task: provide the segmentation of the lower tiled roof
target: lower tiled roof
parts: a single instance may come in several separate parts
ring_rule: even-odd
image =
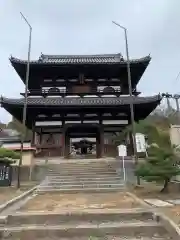
[[[113,105],[126,105],[130,104],[131,100],[131,96],[123,96],[119,97],[91,97],[83,98],[79,97],[77,98],[73,97],[69,98],[64,98],[56,97],[58,98],[53,97],[43,98],[44,97],[38,98],[28,98],[28,102],[27,100],[29,106],[89,106],[94,105],[92,106],[108,105],[106,106]],[[135,104],[150,103],[157,102],[161,100],[161,96],[159,95],[155,95],[157,96],[145,97],[139,97],[133,96],[133,103]],[[6,98],[2,97],[1,100],[1,104],[19,105],[23,105],[24,103],[24,98],[14,99]]]

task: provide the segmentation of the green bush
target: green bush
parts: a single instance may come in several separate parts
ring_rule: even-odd
[[[3,148],[0,148],[0,159],[3,159],[1,160],[6,159],[15,159],[13,160],[18,159],[20,158],[20,154],[14,151]]]

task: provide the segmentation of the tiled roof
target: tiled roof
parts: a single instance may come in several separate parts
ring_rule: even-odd
[[[123,96],[119,97],[100,97],[74,98],[73,97],[69,98],[62,98],[58,97],[56,98],[52,97],[44,98],[28,98],[28,105],[31,106],[82,106],[91,106],[93,105],[98,106],[103,105],[107,106],[112,105],[126,105],[130,104],[131,98],[128,96]],[[157,96],[147,97],[133,97],[133,103],[136,104],[156,102],[161,100],[161,96],[159,95],[155,95]],[[23,105],[24,103],[24,98],[15,99],[11,99],[5,98],[2,97],[1,102],[2,106],[3,104],[18,105]]]
[[[120,53],[118,54],[112,54],[92,55],[47,55],[41,54],[40,58],[37,60],[35,60],[31,61],[31,64],[77,64],[115,64],[120,63],[118,64],[123,64],[126,62],[123,58],[123,57]],[[138,59],[135,59],[131,60],[131,63],[146,62],[150,61],[150,56],[146,56],[146,57]],[[26,60],[22,60],[17,58],[11,57],[10,60],[12,62],[23,63],[27,63],[27,61]]]

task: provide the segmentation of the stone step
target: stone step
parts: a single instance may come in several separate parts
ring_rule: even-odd
[[[63,168],[64,169],[97,169],[108,168],[112,168],[110,167],[114,165],[109,164],[93,165],[92,164],[84,165],[80,164],[76,165],[71,164],[65,165],[62,164],[50,166],[48,163],[48,167],[49,169],[53,169],[53,170],[58,168],[59,169]]]
[[[72,178],[70,177],[79,178],[92,178],[90,179],[94,178],[98,178],[96,177],[101,178],[113,177],[117,177],[120,175],[116,174],[89,174],[83,173],[85,174],[80,174],[72,175],[74,174],[64,175],[46,175],[49,177],[54,177],[58,178],[56,177],[65,178],[63,179],[68,178]]]
[[[48,168],[53,170],[58,168],[59,169],[63,168],[64,169],[68,169],[66,170],[71,169],[98,169],[107,168],[111,168],[111,164],[95,165],[90,164],[86,165],[79,164],[77,165],[69,164],[67,165],[61,164],[50,166],[48,163]]]
[[[115,167],[112,165],[108,164],[100,165],[90,165],[92,164],[86,165],[79,165],[81,164],[75,165],[70,165],[72,164],[67,165],[59,164],[60,165],[56,165],[50,166],[48,163],[47,167],[48,165],[48,169],[52,170],[57,169],[61,169],[61,168],[69,170],[70,169],[99,169],[108,168],[112,168],[112,166]]]
[[[170,240],[170,239],[163,237],[153,237],[153,239],[150,237],[141,237],[141,238],[137,236],[137,238],[135,237],[128,237],[129,238],[127,239],[127,237],[118,236],[111,235],[107,235],[102,237],[96,236],[98,237],[94,236],[90,236],[74,237],[66,238],[62,237],[64,238],[55,237],[51,238],[47,237],[43,238],[43,240],[71,240],[69,239],[74,240],[90,240],[92,239],[97,240]],[[35,238],[35,240],[42,240],[42,238]],[[12,239],[15,240],[22,240],[18,238],[19,239]],[[25,239],[28,240],[32,240],[30,239]]]
[[[62,184],[58,185],[58,184],[51,186],[51,182],[47,183],[41,186],[40,184],[40,187],[47,188],[47,189],[50,188],[58,189],[59,188],[64,189],[64,188],[68,189],[69,188],[71,189],[76,188],[74,189],[79,188],[84,188],[82,187],[89,188],[94,188],[98,187],[105,188],[103,187],[108,188],[106,187],[113,188],[120,187],[124,184],[120,183],[115,183],[111,184],[99,183],[99,184],[88,182],[90,183],[84,184],[76,184],[78,185],[72,184],[64,185]]]
[[[74,188],[68,188],[60,189],[62,188],[56,189],[52,187],[51,188],[41,187],[36,190],[36,191],[38,194],[43,193],[47,193],[51,192],[54,193],[67,194],[84,193],[104,193],[117,192],[124,191],[125,187],[123,184],[122,186],[111,188],[100,187],[92,188]]]
[[[96,181],[109,181],[116,180],[118,181],[122,179],[121,177],[116,175],[116,176],[99,177],[95,177],[91,178],[91,177],[71,176],[66,177],[56,176],[49,176],[46,178],[50,181],[75,181],[75,180],[82,181],[90,181],[88,180],[93,181],[91,180]]]
[[[90,161],[86,159],[83,161],[84,160],[76,161],[78,160],[72,161],[66,160],[68,161],[64,162],[60,161],[56,163],[51,164],[50,160],[48,163],[48,165],[52,167],[57,165],[68,166],[99,166],[97,165],[101,166],[108,165],[108,164],[115,163],[121,161],[121,160],[108,161],[108,160],[103,161],[99,161],[96,159],[93,160],[95,161]]]
[[[102,171],[103,169],[110,170],[115,170],[115,167],[103,166],[105,167],[97,167],[89,168],[91,167],[86,168],[82,167],[70,167],[68,168],[60,166],[55,168],[49,168],[48,166],[48,170],[51,171],[57,171],[57,170],[59,171],[63,169],[63,170],[68,171],[73,171],[71,170],[80,171],[84,171],[82,170],[90,171],[94,171],[94,170],[98,171]]]
[[[11,215],[10,214],[6,220],[6,224],[13,226],[18,226],[27,224],[48,225],[56,225],[64,223],[69,224],[80,222],[87,223],[91,223],[96,224],[100,223],[113,222],[136,221],[142,221],[153,220],[153,213],[149,211],[138,209],[135,211],[130,209],[128,210],[120,210],[116,209],[112,210],[109,212],[101,209],[95,210],[91,210],[83,212],[76,212],[70,213],[66,212],[62,213],[55,213],[51,212],[45,213],[18,213]]]
[[[76,171],[74,170],[70,171],[66,171],[62,170],[50,172],[52,171],[49,172],[48,170],[48,175],[57,174],[85,174],[83,173],[92,174],[96,174],[94,173],[98,174],[102,174],[106,173],[111,174],[116,174],[116,171],[114,170],[109,170],[109,171],[104,169],[100,171],[93,170],[89,171],[90,170],[79,170],[81,171],[76,170]]]
[[[115,170],[114,172],[108,171],[110,172],[105,171],[99,172],[94,171],[92,172],[85,171],[79,172],[65,172],[62,171],[58,172],[48,172],[48,175],[59,175],[63,176],[74,175],[98,175],[96,174],[101,175],[116,175],[116,174]]]
[[[102,177],[98,178],[99,179],[92,177],[94,176],[90,177],[84,177],[72,176],[70,177],[59,177],[51,178],[47,177],[46,180],[46,181],[53,182],[63,182],[76,181],[80,182],[87,181],[96,181],[94,182],[103,181],[121,181],[122,179],[122,177],[112,177],[110,178],[106,177]]]
[[[48,172],[47,176],[55,177],[59,176],[63,177],[74,176],[95,176],[93,177],[106,176],[104,177],[108,176],[106,177],[111,176],[118,176],[118,173],[110,173],[106,172],[102,173],[95,173],[97,172],[91,173],[84,172],[80,173],[74,173],[68,172],[70,173],[59,173],[49,174]]]
[[[94,236],[99,236],[103,237],[107,235],[117,235],[123,237],[127,237],[142,236],[151,237],[159,235],[163,237],[166,233],[164,227],[159,223],[151,221],[146,222],[142,221],[135,221],[133,222],[121,222],[123,223],[115,222],[110,222],[99,224],[91,224],[93,223],[85,224],[84,223],[78,224],[72,224],[50,225],[24,225],[12,227],[10,226],[5,228],[0,228],[0,233],[2,236],[2,238],[9,239],[25,239],[27,240],[41,238],[65,237]]]
[[[91,184],[99,185],[100,184],[108,184],[106,185],[117,184],[122,183],[122,180],[95,180],[83,181],[79,180],[78,182],[78,180],[66,181],[60,181],[54,180],[56,181],[51,181],[48,183],[49,182],[45,183],[47,182],[44,183],[52,186],[71,185],[83,185],[85,186]]]

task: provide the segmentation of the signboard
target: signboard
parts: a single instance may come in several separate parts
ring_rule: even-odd
[[[146,143],[144,134],[138,133],[136,135],[136,145],[137,151],[138,153],[142,152],[146,152]]]
[[[123,157],[127,156],[127,147],[124,145],[119,145],[118,148],[118,155]]]

